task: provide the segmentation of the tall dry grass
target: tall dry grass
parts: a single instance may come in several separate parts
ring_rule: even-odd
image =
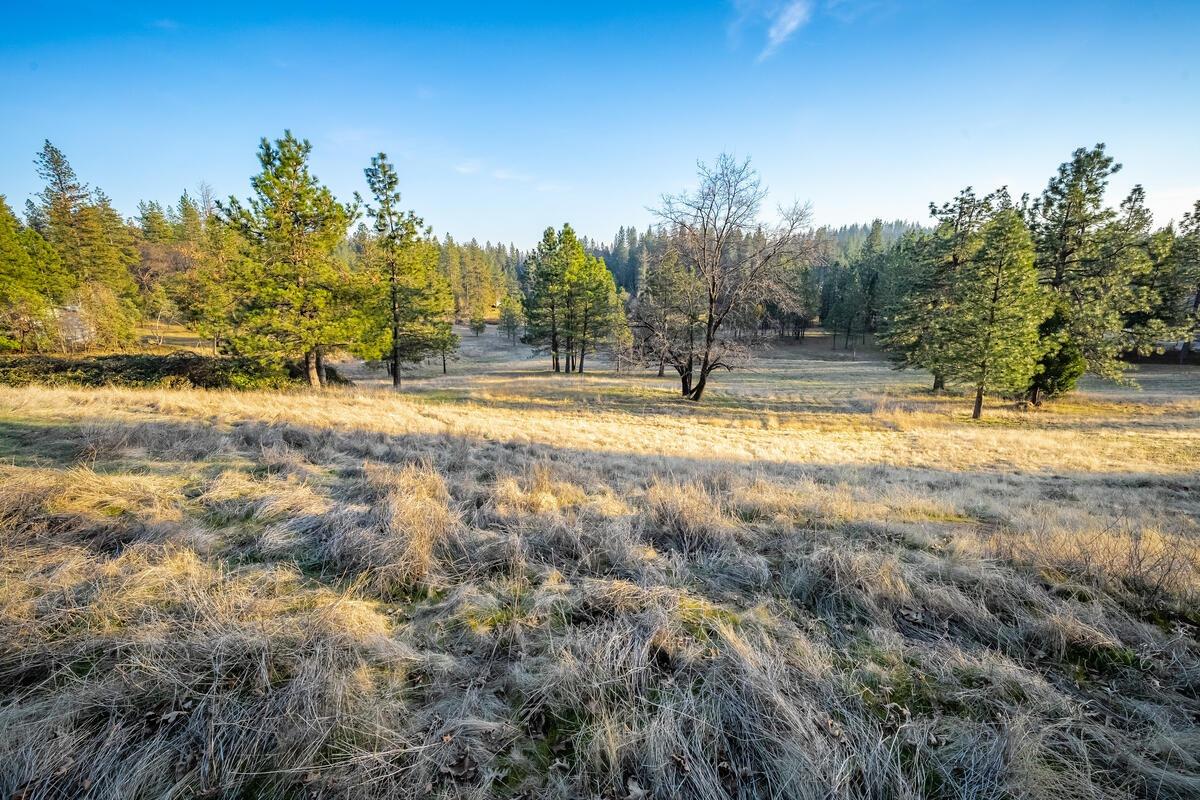
[[[589,406],[491,394],[492,405],[347,391],[322,396],[114,390],[0,389],[4,436],[20,443],[0,470],[0,794],[22,798],[295,797],[919,798],[1186,798],[1200,796],[1200,501],[1192,485],[1200,435],[1187,400],[1131,409],[1101,398],[1033,417],[999,411],[992,425],[971,427],[951,405],[914,395],[854,396],[815,415],[773,396],[769,379],[756,375],[744,394],[699,411],[636,394],[636,405],[607,377],[579,385],[597,397]]]

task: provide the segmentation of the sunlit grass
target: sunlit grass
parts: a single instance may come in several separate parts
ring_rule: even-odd
[[[992,399],[981,423],[971,421],[966,397],[928,393],[924,377],[825,353],[827,341],[781,351],[719,381],[701,405],[676,399],[672,379],[612,374],[553,375],[501,341],[469,342],[468,356],[445,379],[429,368],[396,393],[368,384],[318,394],[0,387],[0,793],[28,797],[246,796],[711,797],[773,796],[1190,797],[1199,793],[1200,599],[1200,381],[1188,371],[1144,367],[1141,391],[1093,386],[1035,411]]]

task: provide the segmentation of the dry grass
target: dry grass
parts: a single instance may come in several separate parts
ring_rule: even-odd
[[[1034,414],[993,406],[983,426],[969,423],[961,398],[930,397],[879,364],[779,356],[723,384],[708,406],[673,401],[666,382],[608,375],[560,378],[519,371],[492,346],[488,373],[415,383],[411,395],[350,390],[321,395],[0,388],[0,563],[0,795],[26,798],[291,797],[918,798],[1200,797],[1200,491],[1200,403],[1181,392],[1178,374],[1149,372],[1145,394],[1093,392]]]

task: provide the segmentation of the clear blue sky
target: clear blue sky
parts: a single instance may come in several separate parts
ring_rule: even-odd
[[[646,224],[659,195],[691,185],[696,162],[726,150],[753,158],[776,200],[810,200],[818,223],[849,223],[875,217],[925,219],[928,202],[948,200],[963,185],[1037,192],[1073,148],[1102,141],[1125,166],[1115,189],[1142,182],[1159,221],[1178,216],[1200,196],[1200,2],[833,0],[689,3],[612,1],[600,3],[328,3],[46,4],[5,2],[0,39],[0,190],[16,207],[39,188],[32,161],[44,137],[62,147],[83,179],[106,190],[123,213],[133,214],[139,199],[172,200],[204,179],[222,195],[247,195],[259,138],[289,129],[312,140],[314,172],[342,198],[364,188],[361,168],[381,149],[398,161],[406,201],[439,232],[530,245],[546,225],[569,221],[587,235],[608,239],[619,224]]]

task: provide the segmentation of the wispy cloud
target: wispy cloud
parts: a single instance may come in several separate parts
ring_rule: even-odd
[[[533,176],[520,172],[505,168],[499,168],[492,171],[492,177],[498,180],[507,181],[530,182],[534,180]]]
[[[802,27],[812,18],[812,6],[810,0],[794,0],[775,8],[769,16],[770,24],[767,33],[767,44],[756,59],[761,62],[775,53],[777,49],[785,43]]]
[[[453,170],[462,175],[478,175],[502,183],[530,185],[535,191],[544,193],[564,191],[566,187],[559,182],[542,178],[534,174],[503,166],[489,166],[482,160],[472,158],[453,165]]]
[[[733,45],[737,47],[748,34],[762,35],[765,39],[756,60],[760,63],[770,58],[818,16],[835,20],[843,24],[850,24],[864,18],[875,18],[894,13],[900,5],[899,0],[731,0],[735,14],[726,30]]]
[[[175,20],[167,18],[155,19],[150,24],[150,26],[157,29],[167,31],[172,31],[176,30],[180,27],[179,23]]]

